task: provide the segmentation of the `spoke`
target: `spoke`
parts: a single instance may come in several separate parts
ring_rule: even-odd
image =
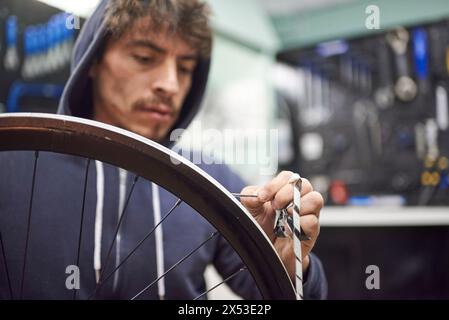
[[[25,246],[25,247],[22,270],[21,283],[20,292],[19,296],[21,300],[23,296],[23,291],[24,285],[25,275],[27,259],[28,247],[31,229],[31,224],[32,206],[34,194],[35,181],[36,175],[37,164],[39,155],[39,151],[35,151],[34,156],[35,154],[32,182],[31,192],[29,204],[29,208],[27,226],[27,232]]]
[[[108,250],[104,266],[100,269],[102,269],[100,273],[99,280],[99,284],[102,280],[103,274],[106,269],[109,262],[111,256],[112,250],[116,241],[118,233],[125,216],[125,213],[132,195],[134,188],[139,177],[136,175],[133,181],[133,183],[122,211],[116,228],[114,233],[112,242]]]
[[[167,213],[153,228],[137,245],[116,267],[109,275],[100,281],[98,283],[95,288],[93,292],[89,295],[88,300],[94,297],[96,293],[103,284],[111,277],[116,273],[119,269],[134,253],[154,232],[161,223],[183,202],[182,200],[178,198],[176,202],[173,206]]]
[[[9,274],[7,262],[6,257],[6,253],[4,247],[2,236],[2,234],[0,231],[0,242],[2,253],[4,263],[5,267],[6,276],[7,278],[9,291],[11,299],[12,300],[14,299],[13,296],[12,288]]]
[[[199,299],[205,295],[223,284],[227,282],[242,272],[248,269],[247,268],[246,266],[238,270],[228,277],[219,283],[203,293],[195,298],[194,300],[198,300]]]
[[[135,300],[137,298],[149,289],[154,285],[161,279],[171,271],[181,264],[184,261],[192,255],[208,242],[215,237],[218,233],[218,231],[214,231],[216,232],[212,233],[210,237],[209,237],[193,250],[181,259],[171,267],[159,277],[153,281],[153,282],[148,285],[132,298],[131,299],[131,300]]]
[[[257,198],[258,196],[259,195],[248,194],[232,193],[230,193],[234,196],[239,198],[248,197],[253,198]]]
[[[80,224],[77,253],[76,265],[79,269],[80,254],[81,250],[82,234],[84,217],[85,205],[87,187],[89,170],[90,160],[91,159],[87,159],[85,176],[83,196],[81,213]],[[77,289],[75,287],[73,294],[73,300],[76,300]]]

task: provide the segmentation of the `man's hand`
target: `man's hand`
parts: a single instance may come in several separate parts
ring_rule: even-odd
[[[274,226],[276,213],[275,209],[282,209],[288,206],[293,200],[293,184],[288,182],[294,173],[289,171],[283,171],[277,176],[263,187],[251,186],[246,187],[240,192],[243,194],[257,194],[258,198],[242,197],[241,200],[242,204],[246,207],[268,236],[272,242],[292,279],[295,277],[295,258],[293,248],[293,241],[290,237],[284,238],[279,238],[274,235]],[[311,239],[306,241],[301,241],[301,245],[303,261],[303,272],[307,271],[310,261],[308,255],[312,249],[316,241],[319,234],[319,215],[324,203],[321,194],[313,190],[312,186],[307,179],[302,178],[301,204],[300,211],[301,218],[300,220],[301,226],[306,235]],[[292,208],[288,208],[289,215],[292,215]]]

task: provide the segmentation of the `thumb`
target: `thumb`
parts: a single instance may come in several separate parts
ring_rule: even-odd
[[[244,197],[244,196],[240,198],[241,203],[243,204],[254,217],[258,216],[260,214],[264,213],[264,204],[265,202],[260,200],[258,197]],[[257,193],[260,188],[256,186],[247,186],[241,190],[241,194],[244,195],[257,195]]]

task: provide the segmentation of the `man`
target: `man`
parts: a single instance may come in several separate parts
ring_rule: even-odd
[[[187,127],[197,112],[203,95],[210,63],[211,39],[207,7],[198,0],[122,0],[106,1],[101,3],[83,28],[74,50],[72,73],[61,100],[59,113],[92,119],[124,128],[170,147],[169,135],[172,130]],[[117,221],[122,213],[126,196],[132,187],[133,192],[115,247],[113,262],[108,265],[106,275],[160,219],[154,212],[167,212],[175,201],[175,197],[147,181],[140,180],[132,186],[132,174],[96,161],[95,173],[89,177],[88,190],[98,190],[89,193],[86,202],[86,217],[80,266],[82,276],[78,298],[86,298],[98,282]],[[155,237],[146,242],[133,256],[96,294],[96,298],[130,298],[211,234],[214,228],[187,206],[182,204],[176,216],[171,216],[157,231]],[[44,194],[36,194],[32,209],[42,214],[33,213],[35,229],[51,230],[63,239],[61,224],[76,225],[75,212],[79,209],[61,200],[69,194],[74,199],[80,199],[82,172],[86,162],[66,156],[43,155],[46,161],[41,165],[41,171],[51,171],[36,177],[36,190],[44,189],[47,196],[51,193],[51,201],[43,199]],[[258,198],[243,198],[242,202],[272,240],[292,279],[295,273],[295,261],[291,239],[276,238],[273,232],[275,209],[285,208],[293,199],[292,185],[288,182],[293,173],[284,171],[264,186],[247,186],[225,166],[211,165],[199,165],[231,191],[241,190],[245,194],[257,194]],[[193,299],[205,290],[203,274],[207,264],[213,263],[224,279],[241,267],[241,260],[223,238],[219,237],[202,248],[195,255],[159,281],[156,288],[147,291],[140,297],[146,299]],[[324,298],[326,294],[326,282],[321,264],[311,251],[319,233],[319,213],[323,203],[321,195],[313,191],[309,182],[304,178],[301,209],[303,230],[312,238],[302,243],[305,298]],[[44,250],[35,244],[29,251],[34,270],[48,270],[38,278],[27,279],[28,287],[22,295],[30,298],[41,294],[52,299],[56,293],[68,298],[72,295],[60,285],[45,280],[59,273],[71,260],[67,257],[60,257],[49,264],[43,256],[51,257],[50,252],[74,252],[74,241],[61,244],[49,239],[49,233],[34,235],[33,243],[51,242]],[[3,176],[0,188],[6,200],[21,191],[17,181],[24,180],[30,172],[32,161],[18,155],[1,160],[4,167],[21,165],[21,172],[8,171]],[[251,277],[247,271],[229,281],[230,287],[244,298],[254,299],[260,297]],[[24,205],[5,200],[0,205],[1,212],[18,212],[25,209]],[[16,215],[9,220],[4,219],[1,223],[5,226],[21,218]],[[14,234],[4,239],[6,244],[14,242]],[[17,280],[20,276],[17,271],[12,277]],[[14,233],[23,236],[24,229]],[[21,250],[12,253],[18,257]]]

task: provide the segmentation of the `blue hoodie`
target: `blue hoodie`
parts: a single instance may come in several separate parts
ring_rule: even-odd
[[[22,298],[61,299],[73,299],[73,291],[67,290],[66,282],[72,272],[66,267],[76,264],[81,206],[83,196],[86,159],[63,155],[40,152],[35,182],[31,228]],[[86,299],[93,291],[100,272],[105,266],[106,255],[121,213],[125,214],[110,260],[103,275],[108,275],[113,269],[137,244],[173,205],[177,198],[165,190],[141,178],[136,181],[133,174],[101,162],[90,163],[87,185],[79,268],[80,272],[80,288],[77,292],[77,299]],[[187,205],[183,203],[109,280],[98,290],[95,299],[129,299],[212,234],[215,230],[208,222]],[[13,297],[18,299],[21,285],[23,256],[25,249],[28,210],[34,161],[34,152],[2,152],[0,156],[0,228],[6,261],[0,255],[0,298],[10,299],[5,267],[7,265],[12,285]],[[242,267],[242,261],[223,237],[219,236],[209,242],[140,297],[142,299],[192,299],[204,292],[206,287],[203,275],[206,267],[212,263],[222,277],[226,278]],[[103,18],[108,1],[103,0],[83,28],[74,49],[71,74],[61,99],[58,113],[87,118],[92,116],[92,88],[88,73],[89,68],[104,43],[106,34]],[[203,58],[198,64],[193,76],[193,84],[184,104],[179,119],[173,128],[186,128],[198,111],[206,84],[210,61]],[[311,261],[304,287],[305,299],[324,299],[327,293],[327,284],[322,266],[318,258],[311,253]],[[199,166],[232,192],[239,192],[246,184],[225,165],[203,165]],[[259,299],[260,295],[249,272],[244,271],[227,283],[238,294],[247,299]],[[129,203],[126,197],[133,189]],[[163,144],[171,146],[167,139]]]

